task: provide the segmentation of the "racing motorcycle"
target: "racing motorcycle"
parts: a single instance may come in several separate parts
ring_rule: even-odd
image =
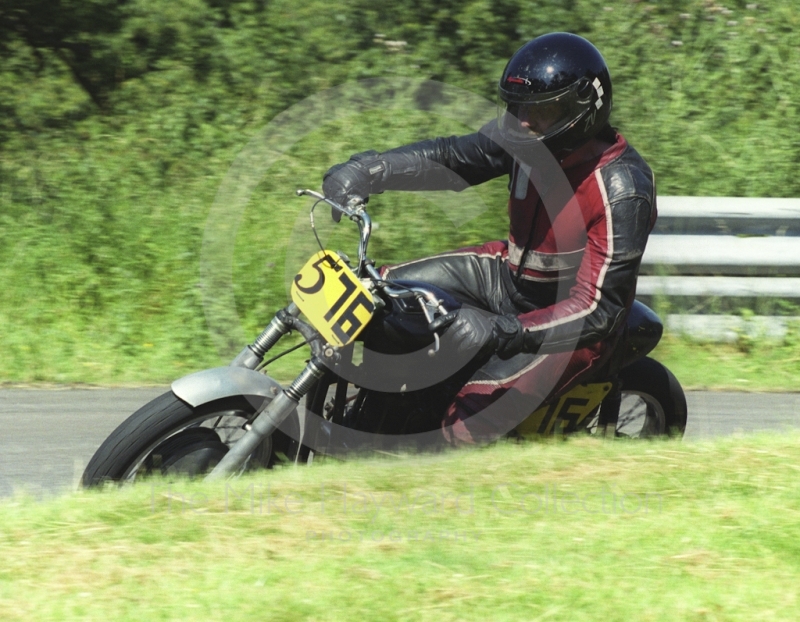
[[[153,474],[203,475],[211,480],[284,463],[311,462],[315,456],[398,449],[442,447],[444,441],[439,428],[446,407],[475,368],[452,356],[446,337],[429,328],[434,319],[462,306],[445,291],[425,283],[384,280],[367,254],[373,224],[364,204],[341,205],[311,190],[298,190],[296,195],[314,197],[310,223],[318,242],[313,209],[324,203],[359,227],[358,261],[353,262],[344,254],[323,249],[310,258],[291,283],[292,303],[277,312],[263,332],[227,366],[197,372],[172,382],[171,390],[148,403],[119,425],[97,450],[84,471],[82,484],[90,488],[108,481],[123,482]],[[595,381],[572,387],[540,404],[531,404],[503,435],[523,439],[580,432],[641,438],[684,434],[687,418],[686,398],[678,381],[664,365],[646,356],[659,342],[664,326],[653,311],[636,300],[629,314],[623,338]],[[311,353],[305,367],[287,387],[268,375],[267,366],[291,349],[264,361],[268,353],[292,330],[300,334]]]

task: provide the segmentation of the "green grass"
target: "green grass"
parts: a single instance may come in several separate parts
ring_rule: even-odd
[[[210,344],[206,350],[183,357],[184,344],[175,343],[168,330],[154,332],[149,341],[129,348],[131,358],[121,357],[111,343],[99,348],[97,343],[83,343],[78,334],[72,337],[67,355],[48,359],[48,343],[28,340],[18,334],[8,333],[3,341],[15,343],[14,358],[6,361],[5,381],[0,386],[48,386],[65,384],[100,386],[141,386],[170,384],[175,379],[202,369],[228,364],[229,360],[221,357]],[[790,343],[770,342],[749,345],[702,342],[683,337],[666,335],[651,356],[665,364],[676,376],[685,390],[714,390],[792,392],[800,391],[800,349]],[[268,373],[282,383],[291,382],[303,368],[309,355],[305,347],[269,365]],[[296,335],[275,347],[276,354],[298,342]],[[38,361],[48,360],[46,365],[37,368]],[[61,332],[56,337],[63,340],[66,333]],[[22,365],[13,370],[12,362]]]
[[[183,356],[184,346],[174,341],[168,330],[159,330],[150,335],[150,342],[137,344],[129,349],[130,358],[121,357],[111,344],[82,343],[78,334],[71,337],[71,347],[66,356],[48,359],[48,342],[30,341],[16,333],[7,333],[2,341],[15,343],[14,358],[5,362],[5,382],[0,385],[50,386],[62,384],[104,386],[132,386],[165,385],[182,376],[207,368],[228,364],[229,360],[221,357],[209,343],[206,350]],[[791,342],[758,342],[745,345],[695,341],[689,338],[666,335],[651,356],[665,364],[676,376],[685,390],[714,390],[792,392],[800,391],[800,349]],[[305,347],[269,365],[268,373],[282,383],[291,382],[302,370],[309,355]],[[278,353],[299,342],[294,335],[278,345],[273,352]],[[54,338],[63,339],[67,333],[53,333]],[[46,365],[37,368],[38,361],[48,360]],[[13,369],[11,362],[22,363],[20,367]],[[259,331],[253,330],[251,340]]]
[[[653,352],[653,357],[665,364],[676,376],[686,390],[785,391],[794,392],[800,390],[800,348],[790,339],[780,342],[766,342],[731,344],[704,342],[667,335]]]
[[[800,581],[800,439],[799,435],[736,437],[704,443],[654,442],[604,442],[592,439],[518,445],[507,444],[430,456],[355,460],[248,476],[227,485],[160,480],[123,489],[78,493],[38,502],[21,494],[0,503],[0,618],[7,620],[557,620],[796,620],[800,614],[796,587]]]

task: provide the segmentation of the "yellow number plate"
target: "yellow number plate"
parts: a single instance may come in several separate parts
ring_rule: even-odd
[[[555,432],[571,432],[588,423],[583,420],[600,404],[612,387],[611,383],[597,383],[576,386],[557,400],[536,410],[515,429],[519,435],[525,438],[551,434]]]
[[[346,264],[332,251],[321,251],[312,257],[295,277],[291,289],[291,297],[310,322],[330,344],[341,346],[351,343],[369,322],[375,310],[371,294]]]

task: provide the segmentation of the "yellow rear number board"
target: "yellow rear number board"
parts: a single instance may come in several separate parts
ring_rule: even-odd
[[[295,277],[291,289],[291,298],[313,325],[329,343],[342,347],[352,342],[368,323],[375,311],[372,296],[352,271],[334,252],[322,251],[312,257]]]

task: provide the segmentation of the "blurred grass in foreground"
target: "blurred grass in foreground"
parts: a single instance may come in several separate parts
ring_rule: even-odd
[[[39,502],[22,494],[0,501],[0,618],[5,620],[168,619],[239,620],[620,620],[796,620],[800,614],[796,585],[800,582],[800,479],[800,435],[735,437],[703,443],[657,442],[604,442],[589,438],[521,445],[502,443],[491,447],[434,455],[333,462],[248,476],[227,485],[157,480],[122,489],[75,493]]]

